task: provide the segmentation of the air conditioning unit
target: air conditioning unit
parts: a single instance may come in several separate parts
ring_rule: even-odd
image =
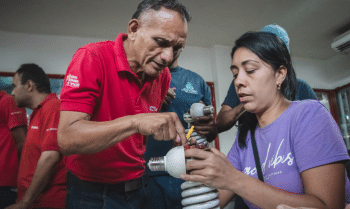
[[[336,38],[331,45],[332,48],[336,51],[348,54],[349,52],[350,54],[350,30]]]

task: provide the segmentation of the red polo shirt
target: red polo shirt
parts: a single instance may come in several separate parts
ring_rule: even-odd
[[[17,184],[17,201],[22,199],[32,180],[37,164],[42,152],[51,150],[58,151],[59,149],[57,142],[57,130],[60,113],[60,101],[54,92],[46,97],[44,101],[36,108],[33,111],[31,115],[26,139],[22,153]],[[31,206],[31,208],[40,208],[44,207],[49,208],[65,208],[65,203],[66,189],[65,178],[67,170],[63,161],[63,155],[55,167],[53,171],[53,175],[51,180],[47,186]]]
[[[24,108],[18,108],[15,104],[14,99],[4,91],[0,91],[0,186],[7,186],[16,187],[16,182],[18,170],[18,164],[17,149],[15,141],[11,133],[11,129],[20,126],[27,126],[26,112]]]
[[[124,116],[142,113],[154,113],[159,111],[168,90],[170,83],[170,73],[167,68],[163,70],[159,76],[148,81],[142,86],[137,75],[131,71],[126,56],[123,46],[123,42],[128,36],[124,34],[119,34],[115,42],[109,41],[89,44],[81,48],[75,53],[66,73],[65,80],[62,90],[61,95],[62,104],[61,111],[75,111],[87,113],[91,115],[91,121],[110,121]],[[76,155],[69,156],[67,162],[67,166],[75,175],[84,180],[110,183],[114,183],[137,178],[143,175],[145,162],[142,156],[145,151],[146,145],[146,137],[139,134],[134,134],[121,142],[107,149],[94,154]]]

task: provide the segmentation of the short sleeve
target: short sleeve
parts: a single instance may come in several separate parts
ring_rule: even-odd
[[[71,62],[68,67],[60,97],[62,102],[61,110],[66,111],[74,111],[83,112],[87,113],[91,115],[96,104],[97,98],[99,97],[101,90],[100,91],[102,77],[101,74],[101,65],[97,54],[91,51],[84,48],[80,48],[74,55]]]
[[[306,100],[304,104],[297,107],[292,118],[292,139],[295,141],[292,143],[296,162],[300,173],[308,169],[319,166],[335,162],[349,159],[348,153],[339,128],[337,124],[327,109],[320,103],[316,101]]]
[[[41,147],[41,152],[47,151],[50,150],[58,151],[59,149],[57,142],[57,131],[60,114],[60,102],[56,100],[52,101],[49,101],[43,112],[43,117],[41,121],[43,121],[43,133]]]
[[[231,163],[237,170],[241,171],[243,170],[241,161],[239,151],[240,153],[240,149],[238,143],[238,132],[235,141],[230,150],[227,156],[227,158]]]
[[[316,95],[311,86],[306,82],[300,79],[298,79],[297,82],[298,86],[297,87],[296,96],[296,100],[305,100],[307,99],[318,100]]]
[[[202,83],[203,98],[201,100],[205,103],[203,104],[210,105],[212,104],[211,99],[211,92],[210,88],[203,79],[202,81],[203,85]]]
[[[227,95],[222,105],[227,105],[231,107],[232,108],[233,108],[239,105],[240,103],[240,102],[235,89],[234,80],[232,80],[232,82],[227,93]]]
[[[4,102],[2,106],[6,108],[2,108],[4,109],[7,122],[7,124],[9,129],[12,129],[19,126],[26,126],[27,124],[26,111],[24,108],[20,108],[16,106],[14,99],[12,97],[8,97]]]

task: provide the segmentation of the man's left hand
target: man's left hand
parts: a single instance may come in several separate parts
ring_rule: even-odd
[[[198,117],[194,123],[193,123],[195,131],[200,135],[205,137],[209,135],[211,133],[216,133],[216,125],[214,120],[213,115],[208,115],[210,116],[204,116]]]

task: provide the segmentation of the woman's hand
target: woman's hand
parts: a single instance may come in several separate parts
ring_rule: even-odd
[[[223,189],[230,190],[232,185],[238,178],[242,173],[235,168],[226,158],[226,156],[215,148],[211,148],[210,151],[206,151],[198,149],[191,149],[185,150],[185,156],[188,160],[188,158],[194,158],[186,164],[186,169],[188,173],[181,176],[181,178],[187,181],[193,181],[200,182],[210,187],[213,187],[219,189]]]

